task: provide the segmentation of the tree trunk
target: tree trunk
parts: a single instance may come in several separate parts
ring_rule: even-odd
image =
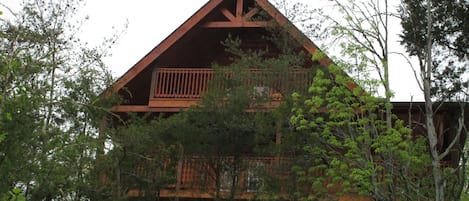
[[[438,140],[436,131],[435,126],[433,120],[433,112],[431,99],[426,95],[429,94],[429,90],[425,90],[425,104],[427,136],[429,143],[432,162],[432,167],[434,180],[435,190],[435,201],[444,201],[444,185],[441,167],[439,156],[439,153],[437,147]],[[429,87],[429,82],[427,78],[424,84],[425,88]]]
[[[438,139],[435,127],[433,120],[433,103],[431,99],[431,92],[430,94],[431,87],[432,63],[432,33],[431,35],[432,27],[432,19],[431,12],[432,4],[431,0],[427,0],[427,39],[426,62],[426,66],[422,69],[423,81],[425,104],[425,112],[427,132],[427,138],[428,138],[431,156],[434,181],[435,189],[435,201],[444,201],[444,179],[443,179],[440,161],[440,156],[437,147]]]

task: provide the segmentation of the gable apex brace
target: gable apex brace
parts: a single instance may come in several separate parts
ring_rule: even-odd
[[[244,15],[243,16],[244,0],[237,0],[236,5],[236,11],[235,15],[230,12],[227,8],[221,8],[220,11],[228,20],[229,21],[216,21],[208,22],[203,25],[203,27],[210,28],[222,28],[243,27],[264,27],[268,26],[272,23],[271,22],[265,21],[250,21],[252,17],[258,13],[259,13],[259,9],[257,8],[253,8],[250,10]]]

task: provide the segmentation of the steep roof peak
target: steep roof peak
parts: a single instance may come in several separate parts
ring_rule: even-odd
[[[244,28],[267,27],[276,24],[286,29],[289,34],[304,47],[305,50],[312,54],[319,50],[315,44],[299,30],[280,12],[267,0],[210,0],[171,34],[139,61],[121,77],[116,82],[113,86],[113,91],[118,91],[133,79],[140,73],[147,68],[164,53],[171,47],[189,33],[191,30],[200,28],[211,29]],[[319,62],[324,66],[329,66],[331,60],[324,56]],[[269,19],[255,18],[261,12],[265,13],[270,17]]]

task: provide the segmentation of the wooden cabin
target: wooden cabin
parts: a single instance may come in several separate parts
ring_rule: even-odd
[[[272,27],[279,27],[285,32],[283,36],[297,44],[293,49],[298,55],[304,55],[305,61],[301,66],[297,66],[281,76],[291,78],[284,82],[254,84],[245,83],[272,96],[272,102],[265,109],[275,107],[282,96],[290,94],[283,94],[282,87],[294,80],[294,84],[307,86],[311,84],[312,77],[311,70],[323,66],[328,66],[332,62],[327,56],[317,61],[311,61],[312,55],[319,50],[317,46],[299,30],[267,0],[210,0],[169,36],[146,55],[128,71],[113,85],[113,89],[123,100],[120,104],[113,107],[112,112],[124,119],[128,113],[147,113],[171,115],[196,104],[209,89],[208,83],[214,76],[213,64],[228,65],[232,62],[230,54],[225,51],[226,46],[221,43],[230,37],[238,38],[243,44],[239,47],[245,50],[265,50],[268,57],[274,57],[281,54],[281,50],[267,37],[271,32]],[[178,161],[176,167],[176,182],[158,191],[159,197],[164,198],[193,199],[209,199],[214,198],[215,182],[202,186],[198,183],[212,173],[206,166],[207,162],[196,156],[189,156],[182,160]],[[262,166],[270,174],[278,175],[280,179],[291,168],[288,158],[271,156],[259,157],[246,156],[239,159],[246,167],[238,179],[239,191],[234,197],[238,199],[256,199],[256,189],[259,185],[260,179],[252,167]],[[410,103],[396,103],[396,110],[402,114],[401,118],[405,119]],[[230,188],[229,184],[222,182],[225,178],[221,175],[219,192],[222,196],[230,193],[224,189]],[[253,67],[252,75],[263,76],[268,74],[272,76],[276,73]],[[136,187],[125,190],[127,195],[137,197],[142,195],[140,189]],[[362,197],[345,195],[340,200],[367,200]],[[146,172],[144,167],[137,167],[136,173],[143,175],[155,174]],[[450,157],[450,161],[459,157],[456,150]],[[413,111],[419,111],[418,106],[414,105]],[[234,159],[228,156],[224,160],[229,161]],[[451,125],[451,120],[441,121]],[[448,127],[441,124],[440,129]],[[443,115],[443,119],[449,116]]]

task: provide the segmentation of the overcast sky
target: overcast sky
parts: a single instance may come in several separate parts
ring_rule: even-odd
[[[117,32],[125,29],[118,41],[110,50],[113,55],[103,60],[114,73],[115,77],[120,77],[151,50],[170,34],[209,0],[137,0],[133,1],[125,0],[86,0],[86,5],[83,11],[89,18],[88,22],[82,27],[82,39],[92,44],[98,44],[105,38]],[[403,58],[396,55],[391,55],[390,60],[391,76],[391,87],[395,94],[394,101],[409,101],[412,95],[414,100],[422,100],[422,94],[419,90],[412,71]],[[395,33],[391,39],[395,43],[391,47],[391,51],[401,51],[397,42],[400,28],[398,23],[394,23],[391,29]],[[7,5],[14,10],[20,9],[19,4],[20,0],[1,0],[3,4]],[[326,0],[299,0],[303,2],[317,2]],[[391,3],[400,2],[397,0],[391,0]],[[314,7],[318,3],[310,4]],[[5,9],[1,9],[7,15]],[[126,29],[125,24],[129,25]]]

